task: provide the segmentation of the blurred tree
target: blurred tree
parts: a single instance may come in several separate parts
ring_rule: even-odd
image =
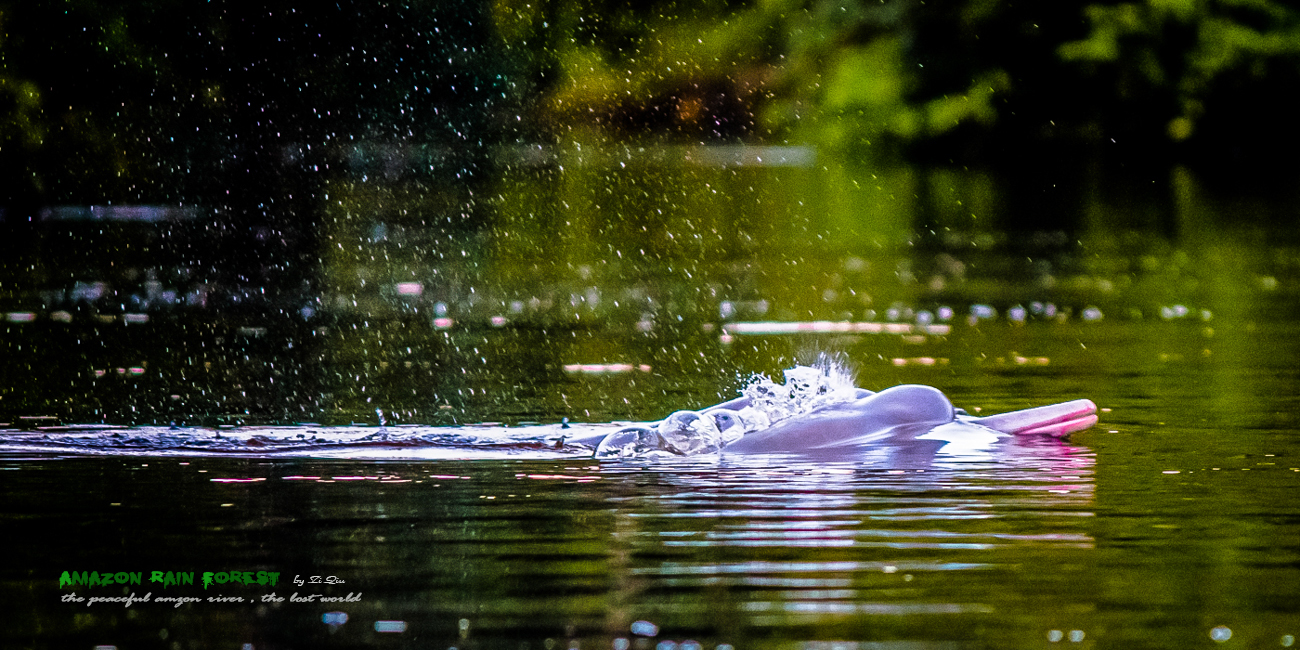
[[[7,17],[5,8],[0,6],[0,147],[15,146],[27,150],[37,147],[43,139],[44,132],[41,115],[41,93],[39,87],[31,81],[14,76],[8,68],[5,54]]]
[[[919,150],[939,159],[1000,157],[1008,162],[1045,154],[1042,148],[1117,141],[1127,157],[1166,159],[1171,144],[1189,141],[1183,149],[1208,159],[1238,159],[1278,139],[1300,140],[1284,99],[1300,78],[1300,11],[1272,0],[1153,0],[1115,4],[1074,2],[1017,4],[975,0],[937,5],[916,0],[774,0],[680,4],[670,0],[565,2],[493,0],[491,14],[496,31],[539,99],[532,104],[540,123],[552,131],[567,131],[587,122],[617,132],[691,141],[790,139],[864,151]]]
[[[491,141],[504,84],[492,52],[483,47],[485,26],[480,2],[332,2],[325,5],[255,7],[224,0],[29,0],[0,2],[0,136],[6,144],[0,164],[30,166],[40,179],[39,194],[58,202],[145,201],[211,201],[235,183],[266,184],[269,171],[281,168],[287,144],[334,145],[349,139],[434,142],[462,149]],[[16,146],[27,147],[28,155],[18,156]]]
[[[921,151],[933,159],[1025,159],[1027,148],[1116,139],[1161,152],[1170,142],[1231,161],[1300,135],[1288,112],[1287,94],[1300,77],[1300,11],[1275,0],[1146,0],[1123,3],[1009,3],[975,0],[936,4],[915,0],[635,0],[490,0],[327,3],[321,6],[244,8],[229,0],[0,0],[0,201],[11,207],[34,195],[61,201],[168,201],[211,196],[233,182],[268,183],[286,144],[337,142],[350,138],[436,142],[461,150],[507,138],[529,141],[578,129],[690,142],[798,141],[871,155]]]
[[[863,2],[852,0],[770,0],[750,3],[706,2],[684,6],[672,1],[626,4],[596,0],[582,3],[495,0],[492,14],[498,35],[522,66],[535,70],[531,86],[542,94],[535,106],[542,123],[562,132],[584,122],[688,141],[724,141],[747,138],[792,139],[851,149],[878,141],[906,141],[940,134],[971,119],[987,125],[997,117],[992,97],[1009,84],[1005,72],[996,68],[977,71],[956,86],[933,89],[923,98],[911,47],[917,14],[926,11],[917,1]]]
[[[14,184],[30,182],[33,171],[20,160],[29,160],[32,154],[43,143],[45,131],[43,116],[41,110],[42,96],[39,86],[30,80],[21,77],[9,66],[9,35],[11,10],[6,5],[0,5],[0,159],[13,161],[8,165],[0,165],[0,172],[11,179],[6,184]]]
[[[18,147],[0,149],[0,165],[7,179],[0,200],[29,213],[49,193],[121,200],[138,197],[149,175],[140,173],[147,152],[156,146],[148,141],[158,130],[139,127],[158,124],[162,116],[139,114],[148,104],[136,101],[136,96],[150,97],[151,81],[162,74],[159,62],[162,57],[140,43],[126,27],[127,12],[120,7],[79,0],[58,3],[36,0],[0,6],[3,38],[0,42],[0,95],[22,96],[19,102],[0,101],[0,138]]]
[[[1162,133],[1173,142],[1191,141],[1201,131],[1199,151],[1237,163],[1256,152],[1277,148],[1280,139],[1295,145],[1300,139],[1300,130],[1294,122],[1291,94],[1300,80],[1300,12],[1293,5],[1269,0],[1147,0],[1143,2],[1087,5],[1085,13],[1090,30],[1086,37],[1061,44],[1058,51],[1063,60],[1081,66],[1097,83],[1094,103],[1100,120],[1112,129],[1135,131],[1140,138]],[[1270,156],[1267,165],[1279,162]]]
[[[889,149],[938,137],[968,123],[987,130],[998,118],[997,97],[1009,89],[1011,80],[1002,62],[971,59],[971,44],[952,39],[930,39],[930,33],[940,31],[953,16],[953,11],[930,8],[920,1],[860,2],[823,0],[800,7],[791,1],[781,14],[795,19],[783,29],[785,54],[776,83],[778,100],[772,103],[766,116],[773,125],[791,125],[801,108],[812,109],[811,125],[822,143],[864,151],[864,147],[884,145]],[[979,17],[965,16],[959,30],[970,35],[982,28]],[[925,59],[938,63],[926,69]]]

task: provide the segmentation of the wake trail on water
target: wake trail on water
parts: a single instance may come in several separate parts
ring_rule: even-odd
[[[159,456],[325,457],[338,458],[418,458],[569,457],[592,454],[593,446],[567,442],[602,437],[630,427],[628,422],[576,424],[561,423],[512,426],[490,423],[447,426],[396,425],[331,427],[309,424],[287,426],[207,427],[80,425],[44,427],[33,430],[0,430],[0,454]],[[823,354],[811,365],[797,365],[783,371],[783,384],[761,374],[752,375],[740,392],[748,404],[736,411],[741,426],[724,433],[718,430],[708,412],[678,411],[662,421],[637,424],[640,429],[665,431],[676,427],[690,438],[677,441],[687,450],[673,455],[694,455],[715,451],[744,435],[832,404],[851,401],[859,396],[850,367],[841,360]]]

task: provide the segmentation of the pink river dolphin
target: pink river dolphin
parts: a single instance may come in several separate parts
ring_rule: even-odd
[[[739,412],[751,404],[745,396],[698,411],[679,411],[656,425],[629,427],[607,435],[593,436],[570,441],[594,447],[596,457],[626,457],[656,451],[679,455],[709,453],[736,454],[844,454],[875,447],[916,448],[931,452],[964,436],[1039,436],[1060,437],[1092,427],[1098,420],[1096,405],[1087,398],[975,418],[954,407],[947,397],[936,388],[922,385],[900,385],[874,393],[858,388],[856,399],[832,404],[747,432]]]

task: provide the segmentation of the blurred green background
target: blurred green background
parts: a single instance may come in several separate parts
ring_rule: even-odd
[[[634,141],[709,143],[801,142],[880,162],[900,160],[1015,165],[1028,155],[1087,153],[1094,160],[1194,161],[1218,171],[1248,164],[1275,169],[1280,162],[1257,159],[1295,142],[1298,131],[1285,104],[1297,76],[1300,18],[1288,3],[1253,0],[1158,1],[1134,3],[1061,2],[1042,7],[983,1],[930,4],[915,2],[346,2],[318,8],[277,2],[256,10],[225,2],[169,1],[128,2],[32,0],[1,5],[0,124],[10,218],[24,212],[23,202],[213,200],[193,172],[278,164],[270,143],[324,144],[332,140],[481,147],[505,142]],[[263,152],[256,160],[230,160],[232,147]]]

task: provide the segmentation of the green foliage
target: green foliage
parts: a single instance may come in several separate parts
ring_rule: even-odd
[[[41,111],[41,92],[38,86],[31,81],[17,77],[8,70],[6,53],[7,29],[7,11],[0,5],[0,152],[11,146],[16,146],[24,150],[30,150],[40,145],[45,134]]]
[[[824,0],[806,4],[801,12],[797,3],[787,3],[776,16],[783,25],[774,31],[784,35],[771,93],[772,100],[764,115],[770,129],[833,147],[859,150],[882,141],[903,143],[937,136],[972,120],[987,125],[996,120],[995,95],[1009,87],[1009,77],[998,67],[980,71],[966,89],[957,88],[933,98],[921,93],[923,70],[909,46],[925,9],[905,2],[847,2]],[[971,3],[976,16],[980,13],[978,3]]]
[[[673,117],[664,138],[699,139],[689,122],[708,120],[710,105],[700,106],[702,89],[710,87],[753,116],[756,122],[747,133],[715,134],[719,138],[753,136],[766,139],[809,141],[835,148],[858,149],[881,142],[906,142],[938,135],[969,121],[988,126],[996,120],[995,96],[1009,87],[1009,76],[999,67],[981,71],[962,86],[930,98],[918,96],[919,68],[909,47],[914,13],[925,9],[903,1],[882,2],[774,0],[741,4],[705,3],[685,7],[669,1],[639,6],[498,0],[492,7],[496,34],[523,64],[542,69],[541,119],[555,131],[570,132],[577,120],[603,124],[630,106],[664,104]],[[971,3],[970,20],[979,20],[993,10],[985,3]]]
[[[1274,66],[1294,71],[1300,64],[1300,12],[1291,6],[1268,0],[1152,0],[1114,5],[1090,5],[1084,10],[1091,30],[1085,39],[1063,43],[1058,51],[1064,61],[1115,70],[1117,82],[1114,92],[1121,101],[1130,97],[1147,97],[1152,93],[1173,95],[1178,110],[1168,117],[1167,133],[1174,141],[1190,138],[1199,119],[1215,107],[1208,105],[1209,97],[1225,87],[1243,83],[1266,83]]]
[[[34,1],[0,6],[0,174],[7,181],[0,192],[0,200],[28,203],[50,193],[86,195],[86,199],[113,200],[135,198],[151,178],[144,168],[159,165],[148,156],[157,147],[148,140],[158,139],[167,122],[149,113],[152,105],[150,94],[164,70],[148,49],[158,44],[127,29],[129,9],[92,0]],[[151,7],[140,6],[135,9],[147,12]]]
[[[6,110],[0,116],[0,146],[10,143],[15,143],[27,150],[39,146],[43,139],[44,131],[41,119],[41,94],[39,88],[32,82],[7,76],[0,76],[0,106],[4,106]]]
[[[1094,138],[1116,126],[1178,141],[1206,131],[1215,116],[1221,133],[1252,118],[1260,99],[1277,99],[1300,75],[1300,10],[1276,0],[1137,0],[1120,3],[1047,3],[1031,6],[982,0],[927,4],[918,0],[649,0],[632,4],[607,0],[489,0],[465,3],[457,28],[417,42],[429,51],[401,50],[375,25],[319,42],[315,27],[293,37],[297,19],[263,25],[264,36],[279,29],[287,37],[247,45],[237,33],[243,19],[196,0],[114,3],[101,0],[34,0],[0,5],[0,155],[13,169],[27,169],[19,151],[46,155],[62,176],[91,178],[92,158],[111,171],[96,187],[105,192],[176,183],[178,175],[148,181],[130,170],[149,165],[180,168],[174,159],[213,159],[210,126],[228,123],[240,107],[256,127],[266,118],[251,98],[282,109],[284,123],[312,124],[326,111],[335,119],[320,133],[372,133],[387,121],[389,133],[412,134],[440,129],[463,139],[506,122],[519,138],[627,138],[706,142],[746,140],[804,142],[861,155],[887,157],[912,145],[996,139],[1000,144],[1046,138],[1045,123],[1069,137]],[[436,125],[414,123],[404,109],[418,92],[431,97],[426,76],[482,92],[443,105]],[[447,3],[408,2],[399,9],[416,22],[446,11]],[[1253,121],[1295,132],[1279,109]],[[413,84],[391,83],[392,59],[400,60]],[[492,39],[490,56],[470,55],[481,39]],[[463,68],[464,79],[455,83],[441,66]],[[492,33],[480,36],[478,18],[480,9]],[[248,68],[239,56],[268,64]],[[218,54],[226,68],[209,65]],[[510,61],[503,72],[494,56]]]

